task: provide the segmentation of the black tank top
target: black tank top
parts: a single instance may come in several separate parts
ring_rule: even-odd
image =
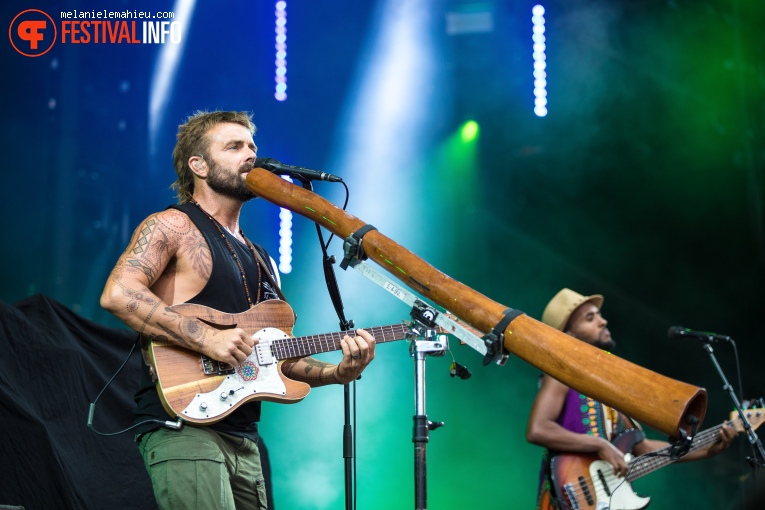
[[[244,269],[253,302],[279,298],[275,290],[265,276],[258,279],[258,264],[247,246],[224,229],[219,230],[216,226],[200,208],[193,204],[170,205],[170,207],[186,213],[203,235],[211,252],[212,258],[212,269],[210,277],[204,288],[195,296],[186,302],[207,306],[226,313],[238,313],[246,311],[249,307],[239,268],[233,259],[230,250],[221,235],[221,231],[236,254]],[[135,396],[137,406],[134,412],[134,424],[150,419],[166,421],[169,417],[160,400],[147,366],[143,366],[141,386]],[[257,423],[260,418],[261,405],[259,401],[243,405],[226,418],[209,427],[227,433],[257,440]],[[261,246],[253,244],[263,260],[267,262],[269,271],[275,281],[275,276],[267,253]],[[157,429],[162,426],[155,422],[151,422],[136,428],[138,434]]]

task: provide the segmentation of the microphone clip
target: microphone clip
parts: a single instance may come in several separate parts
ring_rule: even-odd
[[[669,456],[671,460],[678,460],[690,451],[690,447],[693,440],[693,436],[687,434],[687,432],[683,429],[679,429],[681,437],[675,441],[671,443],[670,447]]]
[[[691,415],[686,418],[686,422],[691,426],[691,432],[689,435],[684,428],[679,428],[680,437],[675,441],[670,444],[669,456],[671,460],[675,461],[678,460],[689,452],[694,438],[695,437],[699,421],[695,416]]]

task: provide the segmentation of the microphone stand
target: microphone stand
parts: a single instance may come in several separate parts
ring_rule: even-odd
[[[488,351],[486,343],[483,339],[476,336],[477,330],[467,328],[445,313],[440,313],[408,291],[395,285],[384,276],[362,262],[366,257],[360,243],[353,234],[347,238],[344,247],[346,255],[340,268],[352,267],[396,297],[412,307],[410,314],[413,320],[406,338],[411,340],[410,354],[415,360],[415,411],[413,428],[415,489],[415,510],[425,510],[427,506],[426,446],[429,441],[429,432],[443,426],[444,422],[432,422],[428,420],[425,407],[425,359],[426,355],[443,356],[448,347],[448,335],[454,336],[480,353],[486,355]],[[471,376],[470,370],[454,361],[450,374],[464,380]]]
[[[351,422],[350,383],[343,384],[344,396],[343,454],[344,462],[345,484],[345,509],[350,510],[355,508],[354,477],[355,472],[354,465],[355,454],[353,428]],[[328,255],[326,246],[323,239],[320,226],[316,224],[316,229],[323,255],[323,268],[328,291],[339,320],[340,331],[349,331],[355,327],[353,320],[346,320],[343,309],[343,305],[333,266],[336,257]],[[301,182],[303,187],[309,191],[313,191],[311,181],[304,177],[292,176]]]
[[[435,313],[432,308],[415,305],[412,309],[411,315],[414,320],[411,336],[410,355],[415,358],[415,409],[413,433],[415,480],[415,510],[427,510],[427,487],[426,450],[429,439],[429,432],[443,426],[444,422],[430,422],[426,416],[425,361],[427,355],[442,356],[448,347],[448,341],[445,335],[437,334],[433,320]]]
[[[739,401],[732,387],[727,380],[715,356],[711,343],[708,341],[703,343],[703,348],[707,351],[715,367],[723,382],[723,389],[727,390],[737,412],[742,421],[742,425],[745,430],[748,437],[749,441],[756,453],[759,453],[759,459],[755,457],[751,457],[747,459],[754,471],[764,466],[763,461],[765,458],[765,451],[759,438],[744,414]]]

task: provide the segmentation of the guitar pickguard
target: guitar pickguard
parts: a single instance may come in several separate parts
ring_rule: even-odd
[[[637,510],[645,508],[650,503],[650,498],[637,495],[633,490],[631,484],[625,478],[616,476],[613,472],[614,468],[610,463],[600,460],[596,460],[590,466],[590,475],[596,494],[596,509],[602,509],[606,510],[610,508],[621,510]],[[632,454],[627,454],[624,459],[628,462],[632,459]]]
[[[219,386],[210,392],[198,393],[181,413],[182,417],[198,420],[202,420],[221,415],[237,405],[246,398],[256,394],[264,394],[285,396],[286,392],[286,387],[279,373],[279,366],[276,359],[271,353],[271,343],[276,340],[290,338],[287,334],[277,328],[264,328],[256,333],[251,337],[259,339],[259,343],[253,351],[244,361],[225,377]]]

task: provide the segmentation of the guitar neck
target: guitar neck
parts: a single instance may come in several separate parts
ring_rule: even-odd
[[[676,462],[671,456],[672,446],[668,446],[637,458],[629,463],[629,472],[626,478],[630,482],[654,471],[666,465]],[[721,425],[699,432],[694,438],[688,453],[701,449],[717,441],[722,425]],[[742,420],[738,419],[739,423]]]
[[[282,339],[272,341],[272,350],[277,359],[297,358],[325,352],[340,350],[342,338],[347,335],[354,338],[357,332],[353,331],[339,332]],[[375,339],[377,344],[403,339],[409,331],[409,327],[404,324],[393,325],[369,328],[365,328]]]

